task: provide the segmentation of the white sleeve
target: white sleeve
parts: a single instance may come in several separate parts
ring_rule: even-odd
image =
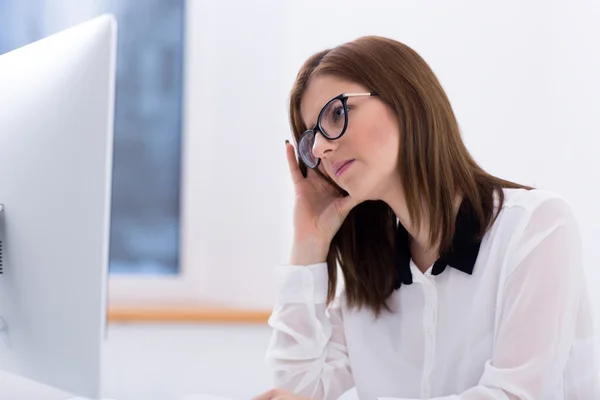
[[[305,266],[278,266],[275,271],[277,295],[275,307],[269,319],[269,325],[274,329],[267,352],[267,364],[273,373],[276,387],[288,390],[301,396],[317,399],[334,400],[354,386],[347,351],[339,298],[327,308],[326,303],[328,276],[326,263]]]
[[[520,236],[515,251],[509,256],[510,270],[504,288],[503,301],[499,305],[502,314],[492,358],[486,362],[483,375],[477,385],[459,394],[435,398],[430,400],[535,400],[553,398],[552,394],[560,389],[566,364],[576,336],[576,326],[584,282],[579,233],[576,222],[567,204],[560,199],[551,199],[538,206],[533,212],[524,230]],[[581,374],[578,388],[568,388],[577,394],[570,399],[598,399],[598,371],[577,371]],[[591,332],[584,332],[582,336],[593,336]]]

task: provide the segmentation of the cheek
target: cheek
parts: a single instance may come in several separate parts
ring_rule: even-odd
[[[318,168],[318,170],[322,173],[326,180],[328,180],[331,185],[332,185],[339,190],[343,190],[335,181],[335,177],[331,176],[326,170],[322,163],[321,163]]]
[[[388,171],[392,169],[396,168],[399,143],[399,135],[396,128],[387,124],[378,124],[371,129],[368,135],[368,144],[365,144],[365,149],[369,148],[370,159],[380,165],[382,170]]]

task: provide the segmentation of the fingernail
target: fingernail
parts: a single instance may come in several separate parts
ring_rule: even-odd
[[[285,143],[286,145],[289,144],[289,140],[285,140]]]

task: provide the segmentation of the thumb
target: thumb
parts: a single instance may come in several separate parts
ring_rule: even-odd
[[[349,195],[339,199],[336,204],[336,208],[341,217],[344,218],[347,216],[354,207],[361,203],[361,201]]]

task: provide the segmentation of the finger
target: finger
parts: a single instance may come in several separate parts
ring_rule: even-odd
[[[306,179],[310,180],[311,181],[319,182],[322,181],[322,178],[316,170],[308,168],[306,174]]]
[[[286,152],[288,164],[290,171],[291,177],[294,184],[300,183],[304,178],[301,172],[296,158],[295,149],[293,145],[286,140]]]
[[[281,389],[275,389],[276,391],[275,395],[270,399],[273,400],[297,400],[300,398],[299,397],[292,393],[288,391]]]
[[[255,397],[251,400],[272,400],[272,399],[280,394],[278,389],[274,388]]]

